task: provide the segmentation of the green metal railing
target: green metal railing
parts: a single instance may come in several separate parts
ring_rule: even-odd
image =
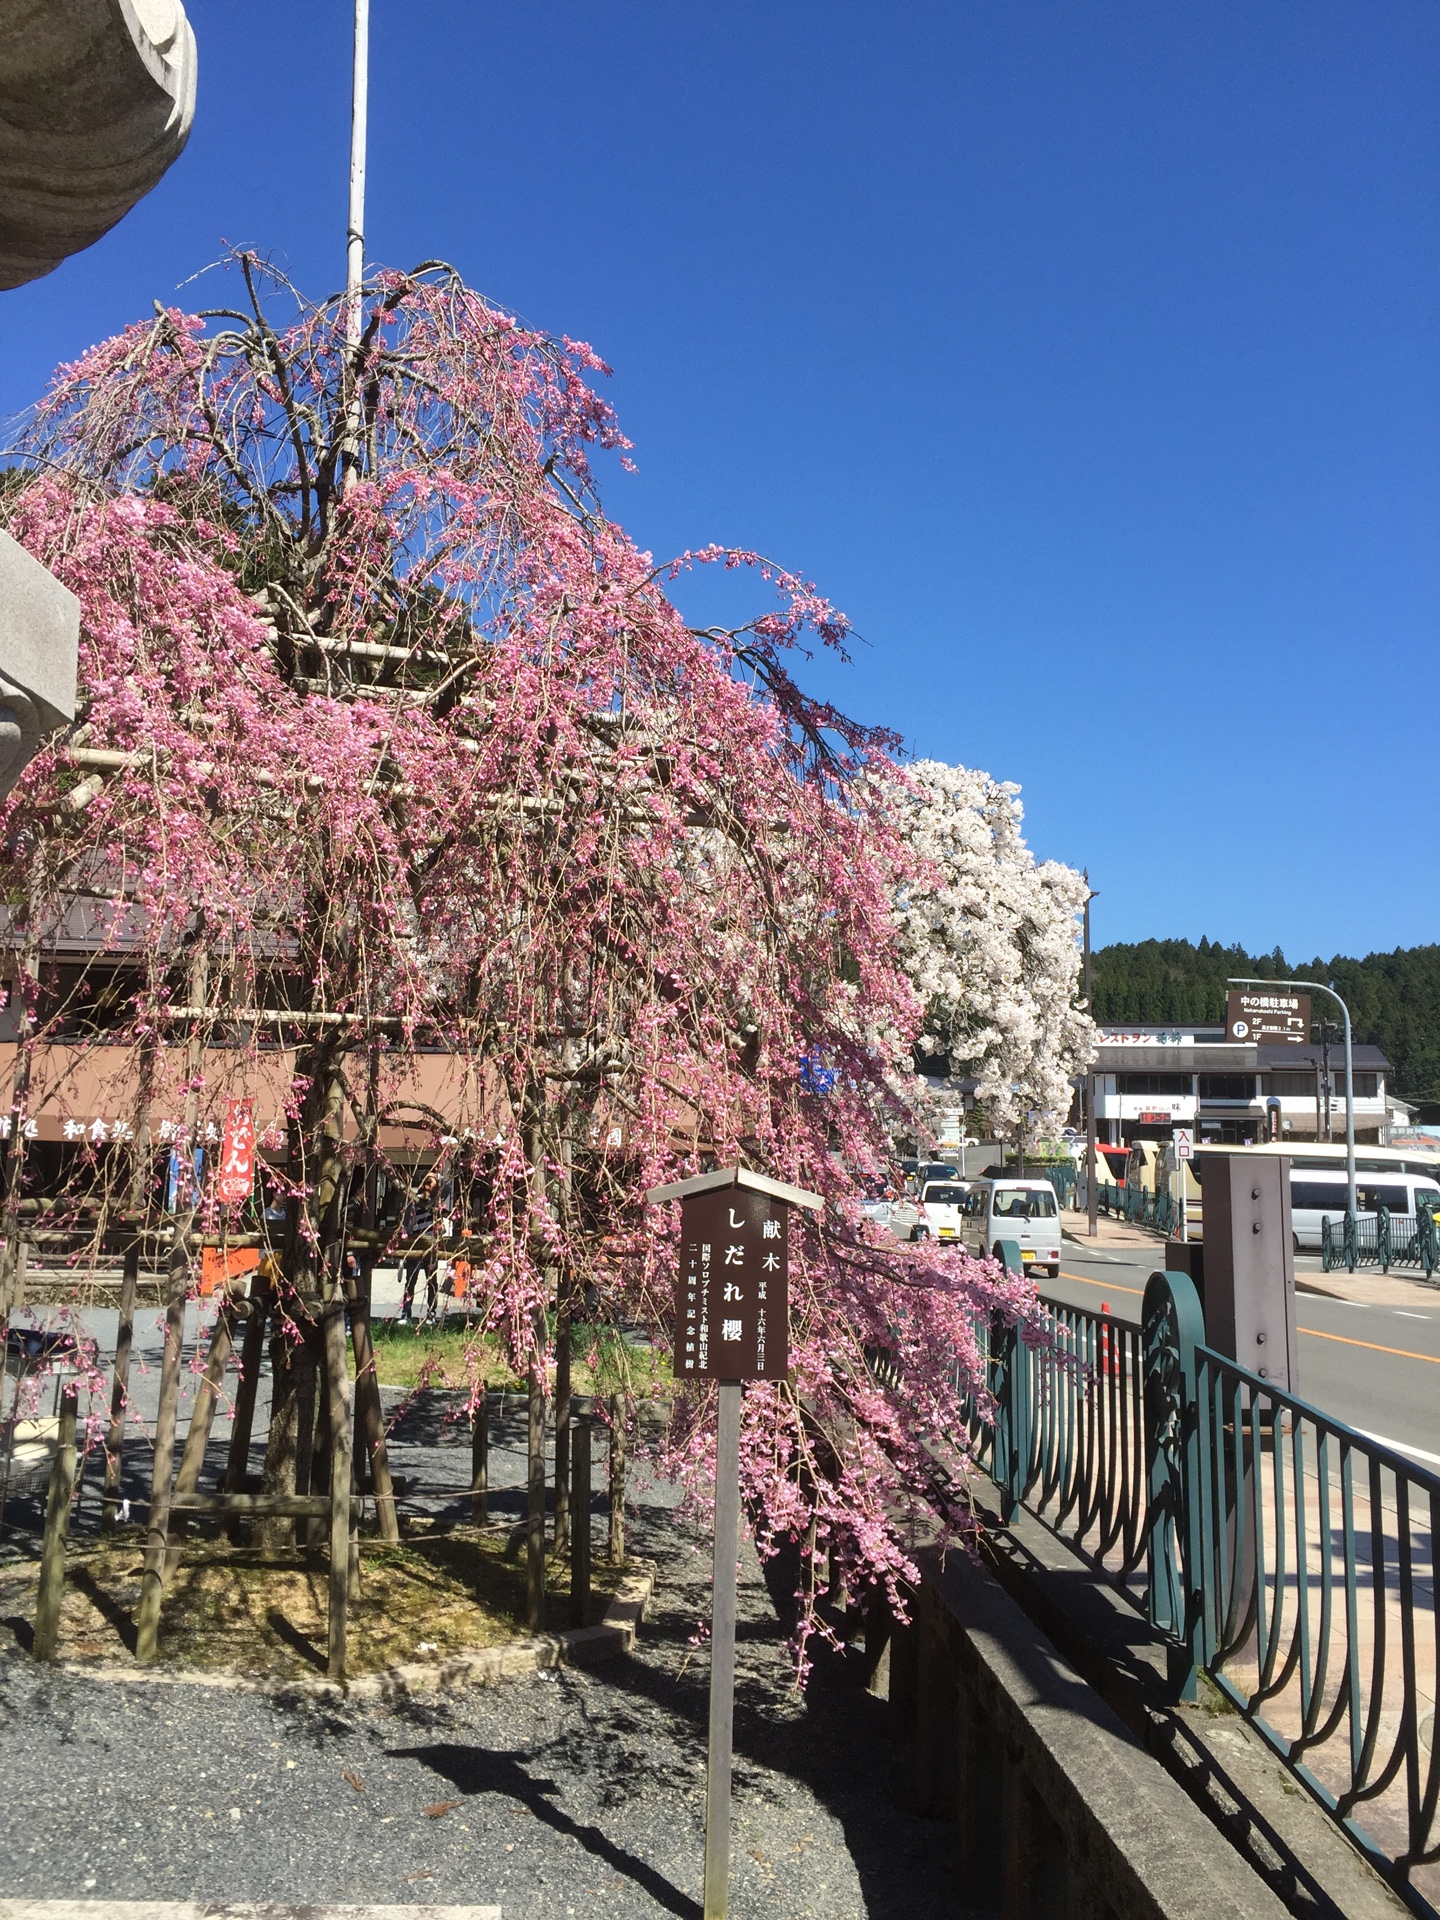
[[[1107,1183],[1097,1183],[1097,1207],[1108,1215],[1153,1228],[1168,1235],[1175,1231],[1178,1213],[1168,1188],[1157,1192],[1137,1187]]]
[[[1417,1215],[1392,1215],[1383,1207],[1374,1215],[1355,1216],[1347,1210],[1342,1219],[1322,1218],[1321,1249],[1323,1270],[1329,1272],[1344,1265],[1351,1273],[1364,1266],[1378,1266],[1383,1273],[1394,1267],[1416,1267],[1428,1281],[1440,1265],[1440,1233],[1433,1211],[1423,1207]]]
[[[1188,1275],[1156,1272],[1146,1288],[1141,1327],[1071,1306],[1047,1303],[1048,1343],[1034,1346],[997,1318],[988,1329],[988,1382],[997,1409],[993,1431],[971,1422],[972,1445],[998,1485],[1005,1515],[1023,1503],[1125,1595],[1168,1643],[1171,1686],[1179,1699],[1195,1698],[1201,1673],[1238,1709],[1419,1913],[1440,1916],[1440,1756],[1430,1738],[1440,1666],[1430,1542],[1440,1536],[1440,1478],[1207,1347],[1199,1298]]]

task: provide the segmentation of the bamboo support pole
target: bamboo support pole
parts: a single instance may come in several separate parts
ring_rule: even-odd
[[[196,1490],[207,1450],[220,1390],[233,1350],[238,1311],[236,1304],[228,1299],[223,1302],[217,1315],[204,1371],[197,1391],[190,1422],[172,1492],[172,1506],[176,1497]],[[179,1565],[186,1522],[181,1518],[174,1522],[170,1530],[165,1569],[166,1584],[172,1579]]]
[[[556,1382],[554,1411],[554,1485],[553,1552],[558,1561],[568,1549],[570,1531],[570,1465],[572,1396],[572,1352],[571,1329],[566,1283],[562,1281],[556,1333]]]
[[[487,1388],[482,1384],[478,1390],[472,1415],[472,1451],[471,1518],[474,1525],[483,1525],[488,1522],[489,1434]]]
[[[612,1566],[624,1566],[626,1553],[625,1529],[626,1463],[625,1400],[621,1393],[610,1397],[608,1558]]]
[[[545,1512],[546,1489],[544,1380],[538,1355],[532,1354],[528,1376],[527,1411],[528,1496],[527,1509],[527,1626],[531,1632],[543,1632],[545,1617]]]
[[[591,1577],[591,1427],[588,1418],[579,1418],[575,1424],[572,1437],[571,1470],[571,1624],[576,1627],[586,1626],[589,1606]]]
[[[169,1516],[186,1305],[190,1268],[188,1244],[196,1209],[193,1192],[179,1221],[168,1265],[168,1294],[155,1432],[151,1497],[145,1559],[137,1621],[136,1659],[147,1663],[156,1657],[167,1560]],[[203,1056],[201,1028],[192,1029],[188,1050],[188,1083],[182,1139],[193,1140],[198,1120],[198,1083]],[[203,950],[193,956],[190,973],[192,998],[203,1003],[208,993],[208,964]],[[194,1176],[186,1167],[187,1188]]]
[[[41,1565],[32,1650],[36,1660],[53,1661],[57,1654],[61,1607],[63,1598],[66,1541],[76,1472],[77,1443],[76,1439],[78,1390],[72,1383],[62,1390],[57,1449],[49,1481]]]
[[[136,1240],[126,1250],[120,1295],[110,1414],[105,1443],[105,1466],[102,1508],[102,1530],[112,1532],[118,1520],[124,1434],[130,1364],[133,1345],[134,1313],[140,1261],[140,1246]]]

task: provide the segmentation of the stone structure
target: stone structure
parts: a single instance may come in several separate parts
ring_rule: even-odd
[[[194,36],[179,0],[8,0],[0,12],[0,288],[14,288],[48,273],[66,258],[96,241],[153,188],[184,147],[193,118],[197,62]]]
[[[74,717],[80,602],[5,532],[0,530],[0,799],[8,792],[46,734]]]

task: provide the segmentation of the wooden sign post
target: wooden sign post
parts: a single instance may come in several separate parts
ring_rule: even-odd
[[[783,1379],[788,1369],[788,1229],[790,1208],[822,1209],[821,1197],[741,1168],[731,1168],[650,1190],[651,1202],[681,1201],[682,1220],[675,1303],[674,1374],[680,1380],[711,1379],[717,1381],[718,1406],[704,1911],[704,1920],[725,1920],[728,1913],[737,1564],[739,1539],[739,1442],[742,1384],[747,1379]]]

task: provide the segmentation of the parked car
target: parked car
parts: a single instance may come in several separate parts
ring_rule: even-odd
[[[1319,1250],[1322,1243],[1322,1221],[1328,1216],[1337,1239],[1342,1229],[1348,1205],[1348,1180],[1344,1169],[1291,1168],[1292,1231],[1295,1250]],[[1366,1173],[1357,1176],[1358,1217],[1375,1217],[1382,1205],[1393,1216],[1414,1216],[1421,1207],[1440,1210],[1440,1187],[1433,1178],[1405,1173]]]
[[[1051,1278],[1058,1276],[1062,1241],[1056,1192],[1049,1180],[1005,1177],[978,1180],[971,1188],[963,1208],[963,1238],[968,1249],[979,1256],[998,1255],[1001,1240],[1017,1242],[1024,1267],[1042,1266]]]
[[[924,1221],[931,1236],[945,1242],[960,1243],[963,1239],[962,1210],[969,1193],[969,1184],[961,1181],[931,1181],[925,1185],[921,1197]]]

